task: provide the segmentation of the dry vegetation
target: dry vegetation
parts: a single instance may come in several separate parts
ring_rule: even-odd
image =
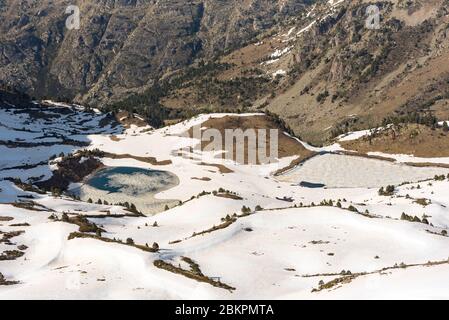
[[[312,292],[318,292],[323,290],[338,289],[343,285],[351,282],[357,278],[362,276],[378,274],[381,275],[385,275],[387,271],[419,267],[429,267],[443,265],[448,264],[449,260],[443,260],[439,261],[430,261],[425,263],[407,264],[403,263],[393,265],[395,266],[385,267],[381,269],[368,272],[352,273],[349,271],[343,271],[339,274],[328,274],[306,275],[302,276],[306,278],[312,277],[333,276],[340,276],[328,282],[320,281],[318,289],[313,289]]]
[[[202,166],[208,166],[217,168],[221,174],[227,174],[235,172],[224,165],[220,164],[214,164],[202,162],[198,164]]]
[[[433,129],[427,126],[415,124],[410,124],[406,125],[398,126],[393,127],[371,136],[366,136],[357,140],[342,142],[340,143],[345,149],[352,150],[365,154],[369,152],[381,152],[391,154],[410,154],[419,157],[449,157],[449,133],[441,128]]]
[[[116,154],[112,153],[104,152],[103,157],[114,159],[132,159],[143,162],[148,163],[152,165],[163,166],[172,164],[172,160],[164,160],[160,161],[158,160],[154,157],[144,157],[136,156],[128,154]]]
[[[273,119],[266,115],[258,115],[256,116],[227,116],[219,118],[213,118],[201,124],[201,128],[217,129],[221,134],[223,139],[222,144],[225,149],[225,130],[235,130],[240,129],[244,131],[249,130],[254,130],[257,134],[261,130],[265,131],[267,139],[265,148],[266,148],[267,156],[269,156],[270,148],[271,144],[269,130],[274,129],[278,129],[278,157],[282,158],[286,157],[297,156],[297,161],[301,161],[308,158],[315,153],[309,150],[308,150],[301,144],[298,141],[284,133],[285,128],[283,128]],[[249,163],[249,151],[253,152],[255,150],[251,150],[247,140],[245,140],[243,148],[245,154],[244,161],[244,165]],[[224,158],[226,153],[232,153],[234,162],[238,160],[236,154],[237,144],[235,141],[232,150],[224,150],[223,155]],[[251,164],[264,164],[263,160],[258,157],[257,152],[255,151],[257,163],[250,163]],[[212,141],[203,141],[201,147],[203,151]],[[193,129],[189,129],[190,136],[193,136]],[[256,141],[256,151],[259,147],[259,141]]]
[[[114,114],[115,116],[116,121],[120,123],[124,128],[128,129],[133,125],[137,126],[138,127],[144,127],[148,126],[148,123],[140,117],[139,117],[134,114],[127,111],[121,111]]]
[[[218,279],[216,280],[210,277],[205,276],[202,272],[198,264],[191,259],[186,257],[182,257],[182,259],[185,263],[189,264],[190,270],[186,270],[180,267],[177,267],[169,263],[162,260],[158,260],[154,261],[154,266],[160,269],[162,269],[173,273],[182,275],[188,278],[201,282],[207,283],[215,287],[221,288],[232,291],[236,289],[222,282]]]
[[[131,240],[133,239],[129,239],[125,242],[124,242],[120,240],[103,237],[96,235],[78,232],[74,232],[69,235],[68,240],[71,240],[79,238],[80,239],[93,239],[98,240],[109,243],[114,243],[133,247],[144,251],[153,253],[159,251],[159,248],[154,243],[152,247],[145,245],[140,245],[136,244]]]
[[[212,179],[208,177],[203,177],[201,178],[197,177],[193,177],[190,179],[195,180],[207,182],[212,180]]]

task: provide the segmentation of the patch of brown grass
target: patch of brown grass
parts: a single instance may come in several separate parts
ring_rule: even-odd
[[[113,142],[119,142],[123,139],[118,138],[116,135],[111,135],[110,138]]]
[[[270,149],[271,143],[268,130],[274,129],[278,129],[278,157],[280,158],[296,156],[301,160],[308,158],[314,153],[311,151],[306,149],[303,145],[293,138],[285,134],[276,122],[268,116],[264,115],[258,115],[254,116],[226,116],[219,118],[212,118],[201,124],[201,128],[217,129],[221,134],[223,139],[222,143],[225,149],[225,130],[235,130],[240,129],[244,131],[249,130],[254,130],[257,134],[261,131],[266,131],[266,145],[265,147],[268,153]],[[243,164],[263,164],[263,159],[260,159],[256,152],[256,159],[256,163],[251,163],[248,155],[251,150],[247,141],[245,141],[243,148],[245,154]],[[233,155],[233,160],[235,161],[239,160],[236,155],[237,143],[233,143],[232,150],[223,150],[223,157],[225,157],[226,153]],[[212,142],[203,141],[201,147],[202,151]],[[193,137],[193,127],[189,131],[189,135]],[[256,146],[256,151],[259,147],[259,141],[257,140]]]
[[[114,159],[132,159],[143,162],[151,164],[151,165],[164,166],[172,164],[172,160],[166,160],[158,161],[156,158],[152,157],[146,157],[136,156],[128,154],[117,154],[106,152],[105,151],[104,156],[104,157]]]
[[[200,178],[196,177],[192,177],[191,179],[193,180],[206,181],[206,182],[211,181],[211,178],[205,177]]]
[[[424,125],[412,124],[408,124],[399,127],[388,129],[374,135],[371,139],[368,137],[363,137],[357,140],[341,142],[342,147],[349,150],[353,150],[365,154],[371,152],[380,152],[390,154],[407,154],[425,158],[438,157],[449,157],[449,133],[445,132],[441,129],[433,129]]]

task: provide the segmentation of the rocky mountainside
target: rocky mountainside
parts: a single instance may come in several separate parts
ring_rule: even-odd
[[[370,4],[366,1],[340,1],[337,6],[330,1],[327,5],[333,9],[316,7],[316,15],[308,18],[311,24],[310,29],[295,40],[291,52],[282,63],[290,65],[289,72],[274,99],[270,99],[267,103],[270,110],[283,115],[287,122],[301,135],[308,140],[319,143],[328,138],[336,136],[349,130],[363,129],[379,125],[383,122],[416,122],[434,125],[437,119],[445,120],[449,119],[449,66],[447,62],[449,58],[449,4],[448,0],[412,1],[376,1],[380,16],[378,28],[372,29],[366,27],[366,21],[370,22],[367,10]]]
[[[161,125],[164,121],[185,118],[202,111],[236,111],[251,110],[266,111],[279,115],[295,133],[311,143],[321,144],[347,131],[376,127],[385,122],[414,122],[430,125],[449,118],[449,0],[388,0],[372,2],[357,0],[298,0],[270,1],[266,0],[200,1],[104,1],[80,1],[81,25],[80,30],[68,30],[64,27],[67,16],[64,11],[69,1],[40,1],[3,1],[1,6],[0,82],[35,96],[49,96],[55,99],[67,98],[83,104],[120,109],[132,108],[146,117],[155,125]],[[379,23],[373,27],[374,18],[377,9]]]
[[[288,17],[302,11],[308,0],[234,0],[230,1],[208,0],[203,1],[167,0],[109,0],[67,1],[1,0],[0,8],[0,82],[38,97],[48,96],[54,98],[74,99],[80,102],[96,104],[113,101],[152,86],[160,78],[172,71],[184,68],[199,58],[208,60],[223,51],[242,46],[257,35]],[[72,30],[66,29],[66,19],[71,15],[65,11],[69,5],[77,5],[80,10],[80,28]]]
[[[225,107],[235,106],[265,110],[278,114],[302,138],[310,142],[321,144],[347,131],[376,127],[385,122],[415,122],[432,126],[449,118],[449,66],[446,62],[449,58],[449,4],[448,0],[412,1],[395,0],[374,2],[349,0],[333,1],[322,0],[311,6],[304,12],[271,32],[257,42],[239,49],[220,59],[220,63],[227,63],[225,70],[209,73],[185,84],[163,99],[164,105],[180,108],[211,105]],[[372,4],[379,13],[379,24],[371,28],[372,20]]]

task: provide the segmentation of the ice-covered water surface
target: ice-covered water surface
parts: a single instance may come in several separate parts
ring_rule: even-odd
[[[112,204],[128,202],[136,205],[137,209],[146,214],[161,212],[166,205],[172,206],[177,201],[173,200],[163,200],[154,198],[156,194],[169,189],[179,184],[179,180],[177,176],[169,172],[131,167],[111,167],[100,170],[92,176],[79,188],[72,190],[72,192],[80,196],[82,200],[86,201],[91,198],[94,201],[105,200]]]
[[[304,182],[318,184],[323,184],[329,188],[342,188],[361,187],[376,188],[392,184],[399,184],[405,182],[415,182],[433,177],[438,174],[449,174],[449,169],[433,167],[416,167],[379,160],[345,155],[326,154],[317,156],[307,161],[302,165],[279,177],[280,181],[296,183]]]

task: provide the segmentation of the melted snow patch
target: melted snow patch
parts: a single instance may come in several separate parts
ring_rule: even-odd
[[[315,19],[314,21],[309,24],[309,25],[302,29],[297,33],[297,37],[298,36],[307,31],[317,22]]]
[[[281,70],[278,70],[272,74],[273,78],[276,78],[278,76],[285,76],[287,72],[285,70],[279,69]]]
[[[270,57],[273,58],[279,58],[286,54],[290,52],[293,47],[291,46],[282,49],[278,49],[273,53],[272,53]]]
[[[279,58],[275,59],[274,59],[261,63],[261,65],[265,65],[263,64],[268,65],[273,64],[279,61]]]

